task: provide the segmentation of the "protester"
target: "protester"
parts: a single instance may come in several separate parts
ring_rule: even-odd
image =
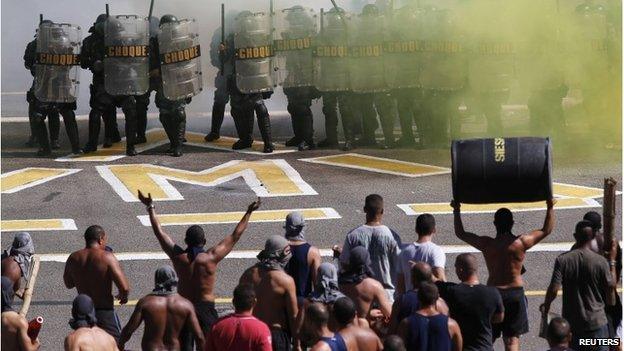
[[[80,293],[74,300],[72,304],[72,318],[68,323],[74,331],[65,337],[65,351],[83,350],[106,351],[117,351],[118,349],[114,338],[108,334],[105,330],[101,329],[97,326],[97,319],[93,302],[89,296]]]
[[[162,249],[170,259],[179,278],[179,294],[193,303],[202,330],[205,335],[218,318],[215,303],[214,288],[217,276],[219,262],[229,254],[240,239],[248,225],[251,214],[261,206],[260,198],[248,206],[247,210],[231,234],[216,245],[207,250],[203,250],[206,243],[204,231],[199,225],[193,225],[187,229],[184,240],[188,248],[183,249],[175,243],[171,237],[163,230],[156,214],[151,193],[146,197],[139,190],[138,195],[140,200],[147,208],[154,233]],[[191,348],[193,341],[193,331],[185,327],[182,339],[183,348]]]
[[[445,351],[450,350],[457,351],[461,351],[463,346],[461,331],[456,321],[437,311],[436,305],[439,295],[437,287],[432,283],[425,282],[420,285],[418,292],[418,297],[421,308],[410,316],[402,320],[398,329],[398,334],[403,338],[409,350],[432,351]]]
[[[431,266],[434,275],[437,280],[446,281],[445,270],[446,257],[441,247],[432,242],[432,238],[436,231],[436,225],[435,218],[430,214],[422,214],[417,217],[416,222],[416,231],[418,238],[416,242],[404,246],[401,251],[400,260],[400,274],[398,277],[397,288],[400,293],[413,289],[413,285],[411,279],[411,262],[425,262]]]
[[[227,351],[231,350],[250,351],[272,351],[271,334],[267,325],[253,316],[253,311],[257,303],[256,294],[252,286],[241,284],[235,288],[232,301],[235,312],[220,319],[213,327],[207,336],[206,351]]]
[[[303,299],[311,293],[313,286],[313,282],[317,281],[316,276],[319,267],[321,263],[321,257],[319,249],[306,242],[305,235],[305,220],[303,216],[300,212],[295,211],[288,214],[286,218],[285,228],[285,236],[289,241],[292,256],[286,268],[286,272],[294,279],[296,285],[296,289],[299,305],[303,304]]]
[[[549,312],[552,303],[556,297],[559,290],[563,290],[562,316],[569,322],[572,333],[572,348],[578,350],[589,350],[589,348],[579,346],[579,339],[588,338],[605,338],[609,337],[608,323],[604,305],[613,305],[615,301],[617,276],[616,278],[615,261],[617,250],[617,244],[615,240],[609,253],[609,261],[591,250],[594,233],[591,222],[585,220],[578,222],[575,228],[576,249],[560,255],[556,258],[550,286],[548,288],[544,303],[539,308],[544,315]],[[591,347],[591,350],[608,350],[608,346]]]
[[[2,296],[1,301],[1,336],[0,341],[2,350],[15,350],[32,351],[40,349],[40,343],[38,339],[33,340],[27,335],[28,323],[26,319],[12,309],[12,305],[14,296],[14,290],[12,281],[8,277],[2,276],[1,281]]]
[[[404,342],[402,338],[397,335],[388,335],[385,339],[383,345],[383,350],[386,351],[407,351]]]
[[[251,284],[255,290],[257,302],[253,315],[268,325],[271,331],[272,345],[274,351],[289,350],[297,341],[297,328],[296,320],[298,309],[294,279],[283,270],[291,257],[289,242],[283,237],[275,234],[266,240],[264,249],[258,255],[259,262],[245,271],[239,280],[239,284]]]
[[[548,236],[553,230],[555,223],[554,209],[555,199],[546,200],[547,212],[542,228],[519,236],[513,235],[511,231],[514,223],[511,211],[505,208],[498,209],[494,217],[494,225],[496,229],[496,237],[480,236],[464,231],[460,210],[460,203],[452,201],[451,206],[454,210],[454,224],[456,236],[483,253],[489,273],[487,285],[497,287],[502,297],[505,313],[503,322],[494,326],[493,335],[496,339],[502,334],[506,351],[516,351],[520,349],[520,336],[528,332],[529,328],[528,321],[527,302],[523,286],[522,272],[526,251]]]
[[[72,253],[67,260],[63,277],[65,285],[68,289],[76,288],[78,294],[85,294],[91,298],[95,307],[95,315],[97,319],[97,325],[118,340],[121,332],[121,327],[119,319],[113,307],[112,283],[118,288],[118,294],[115,298],[119,300],[120,305],[128,302],[129,285],[126,277],[117,259],[106,245],[107,241],[107,235],[101,226],[91,225],[85,232],[84,236],[86,244],[85,248]]]
[[[569,347],[572,336],[569,323],[565,319],[560,317],[556,317],[551,320],[548,326],[547,331],[547,338],[550,349],[547,351],[574,351]]]
[[[327,308],[322,304],[318,303],[314,303],[306,307],[306,325],[310,325],[314,332],[317,342],[312,346],[311,351],[347,351],[348,349],[346,344],[340,333],[333,333],[328,327],[329,317],[330,315]]]
[[[349,262],[344,268],[344,272],[340,273],[338,282],[341,292],[350,298],[356,304],[358,317],[365,320],[371,312],[371,307],[374,303],[378,305],[382,314],[386,319],[390,318],[392,305],[382,284],[377,280],[370,278],[372,275],[370,269],[371,261],[368,250],[362,246],[358,246],[350,249]]]
[[[359,326],[357,321],[356,304],[348,297],[338,298],[334,304],[332,314],[338,325],[338,331],[345,343],[348,350],[369,351],[379,351],[384,348],[378,336],[369,328]]]
[[[32,259],[34,254],[34,246],[30,234],[26,232],[20,232],[15,235],[11,247],[4,251],[1,262],[1,275],[8,278],[12,281],[14,291],[17,292],[20,288],[20,280],[22,277],[29,280]]]
[[[449,307],[451,316],[459,325],[462,335],[464,351],[493,350],[492,323],[502,323],[504,316],[504,310],[502,298],[497,288],[480,284],[477,273],[478,269],[477,259],[475,255],[468,253],[464,253],[457,256],[455,263],[456,273],[461,282],[460,284],[446,283],[442,295]]]
[[[177,293],[178,278],[173,268],[169,266],[164,266],[157,269],[155,273],[155,287],[151,293],[139,300],[130,319],[122,331],[119,343],[121,349],[125,350],[125,344],[143,321],[145,325],[141,345],[143,350],[179,350],[183,346],[181,338],[183,329],[188,329],[192,331],[198,349],[203,349],[205,340],[194,310],[192,303]]]
[[[418,297],[418,289],[420,285],[426,282],[433,282],[433,276],[431,266],[424,262],[412,263],[411,272],[411,280],[413,283],[413,289],[408,291],[395,300],[392,308],[392,312],[388,329],[389,333],[394,333],[397,331],[399,323],[404,319],[408,317],[420,309],[420,305]],[[449,308],[446,303],[442,298],[438,298],[436,305],[437,310],[441,313],[447,315],[449,314]]]
[[[337,269],[335,265],[328,262],[324,262],[319,267],[317,275],[317,279],[313,293],[305,299],[303,304],[299,311],[297,318],[297,324],[299,331],[299,337],[302,347],[312,345],[314,331],[308,330],[304,324],[305,312],[308,306],[314,303],[318,303],[323,305],[330,311],[335,301],[339,298],[344,297],[344,294],[339,290]],[[330,330],[337,331],[337,324],[330,314],[328,325]]]
[[[382,219],[384,211],[383,199],[380,195],[372,194],[367,196],[365,200],[364,211],[366,214],[366,223],[356,228],[349,232],[345,240],[342,248],[336,247],[340,254],[340,263],[347,266],[352,249],[358,246],[363,246],[368,250],[372,261],[372,277],[380,282],[387,291],[388,297],[392,302],[397,278],[400,270],[399,265],[399,259],[401,243],[400,237],[394,232],[386,226],[382,224]]]

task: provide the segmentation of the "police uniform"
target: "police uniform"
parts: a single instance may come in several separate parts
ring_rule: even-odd
[[[56,94],[60,92],[55,90],[62,83],[69,79],[66,71],[56,74],[46,74],[44,67],[48,67],[48,64],[38,61],[37,41],[32,41],[27,47],[25,57],[25,66],[32,68],[36,66],[41,66],[41,70],[42,76],[37,77],[30,91],[29,118],[35,132],[39,146],[38,155],[42,156],[51,155],[51,147],[45,122],[46,116],[55,115],[58,119],[58,114],[63,116],[66,132],[74,154],[80,153],[79,137],[75,114],[76,105],[75,98],[68,100],[73,100],[73,102],[55,102],[58,101],[68,101]],[[56,36],[54,42],[49,42],[48,45],[55,50],[63,50],[67,48],[65,45],[70,45],[68,36]],[[43,28],[53,27],[52,21],[45,21],[40,24],[38,36],[37,40],[41,39]],[[42,86],[41,94],[48,95],[46,102],[36,96],[38,96],[37,78]],[[54,131],[55,123],[52,122],[51,135],[54,141],[58,139],[58,129]],[[35,74],[39,76],[39,67],[35,67]],[[53,36],[48,33],[46,40],[51,40]],[[62,51],[52,51],[56,54],[60,54]],[[54,81],[57,79],[63,80],[61,82]]]
[[[37,102],[33,92],[34,81],[26,95],[26,100],[29,106],[28,111],[30,131],[30,136],[26,144],[29,147],[35,146],[37,139],[37,125],[34,114]],[[48,113],[48,125],[50,136],[50,144],[52,149],[59,149],[59,140],[58,142],[60,127],[59,111],[53,110]],[[25,51],[24,58],[25,68],[28,69],[33,77],[35,76],[35,69],[34,65],[36,52],[36,39],[28,43]]]
[[[215,89],[212,110],[211,128],[209,133],[205,136],[205,140],[210,142],[219,139],[221,127],[224,119],[225,110],[229,100],[229,94],[227,82],[230,75],[232,74],[233,70],[232,62],[229,61],[221,63],[220,53],[219,48],[221,44],[221,27],[214,32],[211,42],[210,49],[210,59],[213,66],[219,69],[219,71],[215,77],[214,82]]]

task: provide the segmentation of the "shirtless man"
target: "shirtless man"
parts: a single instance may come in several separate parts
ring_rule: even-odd
[[[205,251],[204,248],[206,241],[203,229],[199,225],[194,225],[188,228],[185,235],[186,251],[177,245],[173,240],[162,228],[156,214],[151,194],[146,197],[139,190],[138,195],[140,200],[147,208],[154,233],[161,247],[170,259],[179,278],[179,294],[193,303],[197,317],[204,334],[208,333],[211,326],[219,319],[215,306],[215,296],[213,292],[216,280],[217,266],[219,262],[229,254],[246,229],[252,212],[258,209],[261,203],[260,199],[250,205],[231,235],[226,237],[216,245]],[[192,348],[192,330],[184,330],[183,349]]]
[[[265,248],[257,256],[260,262],[245,271],[240,279],[239,284],[249,284],[253,286],[256,292],[257,302],[253,315],[268,325],[271,331],[273,350],[277,351],[286,350],[291,350],[291,344],[296,344],[297,335],[296,320],[298,309],[295,284],[294,280],[283,270],[291,257],[289,242],[283,236],[273,235],[265,243]]]
[[[502,334],[506,351],[519,350],[519,336],[528,332],[528,325],[527,302],[523,287],[522,272],[526,251],[548,236],[553,230],[555,223],[554,209],[555,199],[546,200],[547,210],[543,228],[516,237],[510,232],[514,223],[512,213],[508,209],[502,208],[496,212],[494,222],[496,229],[496,237],[480,236],[465,231],[462,223],[459,203],[452,201],[451,206],[454,210],[454,226],[457,237],[479,250],[483,253],[489,273],[487,285],[497,287],[502,297],[505,313],[503,323],[493,325],[493,336],[497,339]]]
[[[346,345],[348,350],[369,351],[378,351],[383,349],[383,346],[379,338],[371,329],[357,326],[357,320],[356,307],[353,301],[349,297],[344,297],[337,300],[334,304],[332,314],[339,326],[339,330],[338,332],[342,337]]]
[[[344,340],[340,334],[332,332],[329,328],[328,325],[330,313],[325,305],[318,303],[313,303],[306,307],[306,313],[305,311],[306,320],[305,322],[314,335],[316,343],[312,346],[311,351],[346,351],[348,350]]]
[[[130,319],[122,331],[119,343],[121,349],[124,350],[125,344],[131,337],[133,332],[140,326],[141,322],[145,322],[145,328],[141,344],[142,350],[180,350],[182,345],[180,341],[180,334],[184,327],[193,332],[196,344],[201,351],[204,346],[204,335],[199,325],[192,303],[177,293],[178,278],[173,268],[169,266],[164,266],[157,269],[155,275],[155,287],[151,293],[139,300]]]
[[[115,339],[105,331],[96,325],[96,321],[94,305],[92,300],[88,295],[80,294],[74,300],[72,306],[72,318],[69,323],[73,331],[65,338],[64,347],[65,351],[119,351]]]
[[[7,277],[13,282],[13,288],[16,293],[20,287],[20,280],[22,277],[27,278],[30,276],[30,268],[32,257],[34,254],[34,248],[32,240],[29,233],[25,232],[22,232],[15,235],[10,249],[5,251],[2,255],[1,266],[1,275]]]
[[[119,319],[113,308],[112,284],[114,283],[118,290],[118,294],[115,298],[119,300],[120,304],[124,304],[128,302],[129,285],[125,275],[117,259],[106,245],[107,241],[107,236],[103,228],[97,225],[92,225],[86,229],[84,236],[86,247],[71,254],[66,263],[63,277],[65,285],[68,289],[76,288],[78,293],[87,295],[92,299],[95,307],[95,314],[97,318],[97,325],[118,340],[121,332],[121,327]]]
[[[371,276],[369,267],[370,263],[370,258],[368,250],[362,246],[358,246],[351,249],[349,257],[349,261],[348,265],[344,266],[344,272],[340,273],[339,280],[338,279],[340,291],[352,300],[357,305],[357,314],[360,319],[365,319],[370,316],[371,310],[371,305],[375,302],[378,304],[382,315],[386,320],[390,318],[391,314],[392,305],[382,284],[378,281],[369,277]],[[381,317],[376,314],[375,317]]]
[[[28,323],[26,319],[12,309],[14,290],[12,282],[8,277],[2,276],[1,281],[2,294],[1,321],[1,333],[2,337],[0,338],[2,350],[11,350],[32,351],[40,349],[40,344],[38,339],[33,340],[27,335]]]

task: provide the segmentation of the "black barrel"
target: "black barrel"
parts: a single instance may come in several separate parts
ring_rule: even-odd
[[[451,147],[452,165],[452,183],[454,199],[459,202],[477,204],[507,202],[528,202],[545,200],[552,197],[552,181],[551,177],[552,163],[551,145],[549,138],[525,137],[518,138],[506,138],[454,140]]]

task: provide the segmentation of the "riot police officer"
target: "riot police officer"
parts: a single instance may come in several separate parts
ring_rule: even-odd
[[[35,146],[37,142],[36,131],[37,126],[36,125],[34,115],[36,100],[33,94],[34,81],[27,93],[26,98],[29,105],[28,111],[30,131],[30,135],[28,141],[26,142],[26,146],[31,147]],[[52,149],[57,149],[61,147],[58,140],[60,128],[60,120],[58,111],[50,111],[48,118],[48,125],[50,136],[50,145]],[[23,57],[25,66],[26,69],[30,71],[34,79],[35,76],[35,68],[34,64],[36,55],[36,39],[37,35],[35,35],[35,39],[28,43]],[[52,23],[48,20],[45,20],[41,23]]]
[[[182,156],[182,148],[184,139],[186,120],[185,106],[191,102],[191,98],[202,90],[201,71],[201,64],[199,60],[199,49],[197,32],[192,26],[195,22],[191,20],[185,20],[179,21],[175,16],[168,14],[161,17],[159,25],[161,32],[157,37],[151,39],[151,43],[150,68],[157,80],[156,85],[156,105],[159,109],[161,122],[170,141],[172,156],[177,157]],[[186,52],[185,56],[173,59],[171,53]]]
[[[103,65],[104,49],[104,24],[107,18],[107,14],[100,14],[93,25],[89,30],[91,34],[84,39],[82,44],[80,61],[82,69],[88,69],[93,73],[92,83],[90,86],[90,104],[91,110],[89,114],[89,136],[87,144],[83,147],[83,152],[87,153],[96,151],[98,142],[101,123],[100,118],[104,123],[104,142],[103,147],[108,149],[113,143],[121,141],[118,129],[116,113],[116,109],[112,97],[106,93],[104,86],[104,69]]]
[[[229,37],[226,46],[226,54],[222,56],[226,63],[229,59],[234,61],[234,71],[228,82],[228,89],[230,90],[231,110],[239,138],[232,148],[238,150],[251,147],[253,140],[253,125],[255,112],[264,145],[263,153],[272,153],[274,149],[271,134],[271,128],[269,114],[263,100],[272,96],[274,83],[272,67],[272,45],[269,16],[263,13],[254,14],[249,11],[242,11],[235,19],[235,35]]]
[[[294,137],[286,142],[286,146],[297,146],[300,151],[307,149],[315,149],[313,138],[314,133],[313,126],[313,117],[311,109],[312,100],[321,96],[314,86],[313,49],[311,43],[312,39],[316,34],[316,25],[315,21],[316,15],[313,11],[298,5],[278,12],[278,18],[284,19],[278,22],[284,27],[278,29],[279,37],[276,41],[276,49],[278,57],[281,84],[288,101],[287,109],[291,117]]]
[[[45,122],[46,117],[55,113],[60,113],[63,117],[68,138],[70,142],[73,154],[80,154],[78,129],[75,116],[76,102],[76,90],[78,70],[77,66],[79,49],[78,44],[81,28],[67,24],[57,24],[50,21],[42,21],[39,27],[36,43],[34,46],[35,54],[29,53],[26,58],[26,67],[35,67],[35,80],[31,91],[32,95],[31,114],[39,148],[37,155],[46,156],[51,154],[51,147]],[[60,60],[61,56],[65,60]]]
[[[157,77],[150,73],[150,83],[148,91],[145,94],[136,96],[137,108],[136,116],[137,122],[137,131],[136,144],[141,144],[146,143],[147,113],[149,106],[151,92],[156,90],[157,83]],[[155,38],[157,35],[159,24],[159,19],[153,16],[149,18],[150,29],[150,40]]]

